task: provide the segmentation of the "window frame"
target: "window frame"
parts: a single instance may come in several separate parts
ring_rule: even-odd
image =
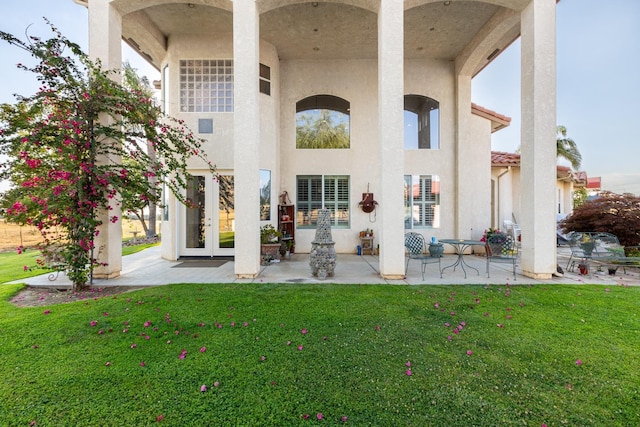
[[[218,113],[234,111],[234,66],[233,59],[180,59],[179,64],[179,107],[180,113]]]
[[[338,229],[349,229],[351,211],[350,206],[351,192],[349,175],[296,175],[296,229],[314,229],[317,225],[317,211],[323,207],[331,210],[331,227]]]
[[[404,221],[405,230],[418,229],[436,229],[441,227],[441,203],[440,199],[441,189],[441,183],[439,175],[432,174],[428,175],[404,175],[404,208],[405,212]],[[413,189],[416,184],[419,185],[419,195],[415,197]],[[417,212],[418,221],[414,219]]]

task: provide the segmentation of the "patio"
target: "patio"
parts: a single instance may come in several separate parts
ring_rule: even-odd
[[[157,246],[123,258],[123,267],[121,276],[107,280],[94,280],[94,287],[119,286],[153,286],[177,283],[322,283],[406,285],[427,284],[441,285],[452,284],[572,284],[589,283],[615,286],[619,285],[636,286],[640,285],[640,268],[627,268],[624,275],[621,269],[612,277],[606,272],[593,272],[592,277],[582,276],[575,272],[565,272],[564,277],[555,277],[550,280],[536,280],[523,276],[519,264],[516,268],[517,280],[513,280],[510,264],[491,264],[491,279],[486,276],[486,261],[483,256],[465,255],[465,261],[479,271],[479,276],[472,270],[467,272],[467,279],[461,270],[446,269],[441,279],[436,264],[427,265],[424,282],[420,271],[421,265],[419,261],[411,260],[405,280],[386,280],[379,276],[377,255],[361,255],[339,254],[334,277],[330,277],[323,281],[313,277],[310,271],[308,254],[295,254],[289,259],[262,267],[256,279],[239,279],[235,278],[233,261],[212,263],[208,261],[199,266],[197,262],[191,261],[186,265],[181,265],[184,261],[171,262],[160,258],[160,247]],[[62,273],[56,281],[48,281],[48,274],[42,275],[18,281],[33,286],[60,288],[67,288],[72,285]],[[570,248],[560,247],[558,251],[558,263],[564,269],[570,255]],[[457,255],[444,255],[442,262],[443,267],[451,265],[456,261]]]

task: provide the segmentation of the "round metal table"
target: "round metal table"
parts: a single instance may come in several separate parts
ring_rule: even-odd
[[[457,253],[458,257],[455,263],[452,264],[441,269],[443,273],[447,268],[451,268],[455,271],[456,267],[460,266],[464,272],[465,278],[467,278],[467,274],[465,266],[471,269],[476,271],[479,276],[479,270],[465,262],[463,257],[465,250],[472,246],[484,246],[485,242],[481,241],[460,239],[440,239],[439,242],[448,244],[454,247]]]

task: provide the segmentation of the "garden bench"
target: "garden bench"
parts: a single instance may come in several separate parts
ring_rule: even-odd
[[[50,281],[54,281],[58,278],[60,271],[65,272],[67,268],[66,263],[62,255],[62,246],[52,246],[41,252],[44,260],[44,267],[48,269],[55,270],[49,274],[48,278]]]
[[[571,249],[571,255],[567,264],[567,271],[575,271],[576,263],[579,269],[582,274],[591,274],[591,265],[594,264],[601,268],[603,266],[609,269],[610,274],[614,274],[621,265],[624,269],[626,274],[626,267],[636,266],[640,266],[640,257],[636,256],[628,256],[625,250],[625,247],[620,244],[618,238],[614,235],[610,233],[600,232],[573,232],[568,234],[569,240],[569,245]],[[626,249],[629,250],[633,249],[633,246]]]

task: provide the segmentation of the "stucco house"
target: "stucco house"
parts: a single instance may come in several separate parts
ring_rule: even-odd
[[[520,223],[521,211],[520,200],[522,196],[520,169],[521,163],[521,156],[517,153],[491,151],[491,192],[492,196],[491,227],[504,228],[505,221],[510,221],[516,223]],[[558,220],[564,218],[573,211],[573,194],[576,189],[588,187],[587,173],[583,171],[573,171],[569,166],[557,165],[556,174],[555,213]]]
[[[333,1],[265,0],[73,0],[89,9],[89,55],[101,59],[105,67],[121,66],[121,40],[125,40],[161,71],[162,103],[169,114],[182,119],[206,141],[206,151],[222,177],[213,181],[201,164],[191,164],[193,177],[189,197],[199,202],[199,211],[187,210],[168,195],[162,225],[163,257],[234,255],[236,277],[253,278],[260,272],[259,227],[266,223],[278,224],[280,195],[294,206],[296,252],[308,252],[314,237],[314,219],[319,207],[332,209],[333,237],[337,253],[355,253],[360,229],[371,228],[375,233],[375,244],[380,245],[379,272],[386,278],[404,277],[404,234],[408,229],[439,238],[479,239],[491,220],[491,131],[500,124],[500,117],[483,117],[483,110],[471,104],[471,79],[516,38],[521,37],[522,146],[520,220],[523,238],[521,265],[526,276],[549,279],[555,270],[555,205],[556,181],[555,134],[555,0],[339,0]],[[119,252],[120,224],[108,224],[100,233],[103,260],[109,264],[98,273],[107,277],[119,274],[121,263]],[[372,193],[377,204],[371,213],[361,210],[362,193]],[[323,143],[317,133],[326,123],[334,136]]]

